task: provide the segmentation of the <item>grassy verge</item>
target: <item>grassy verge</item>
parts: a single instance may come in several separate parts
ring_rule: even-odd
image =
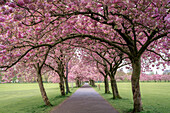
[[[37,83],[28,83],[24,84],[0,84],[0,113],[45,113],[49,112],[52,108],[53,107],[48,107],[44,106],[44,103],[41,97],[41,96],[38,85]],[[60,96],[59,84],[48,83],[44,83],[45,88],[48,96],[51,103],[55,106],[59,104],[67,98],[73,93],[75,92],[77,88],[70,88],[72,93],[65,96]]]
[[[168,82],[142,82],[141,84],[140,82],[141,89],[142,101],[144,109],[145,110],[140,113],[169,113],[170,111],[170,83]],[[118,83],[119,92],[122,98],[121,100],[113,100],[112,98],[112,94],[104,94],[104,84],[102,83],[100,83],[101,89],[99,90],[96,86],[95,90],[102,96],[116,109],[121,113],[125,113],[133,109],[133,101],[131,87],[131,83],[125,82],[127,83]],[[111,87],[110,90],[111,92]]]

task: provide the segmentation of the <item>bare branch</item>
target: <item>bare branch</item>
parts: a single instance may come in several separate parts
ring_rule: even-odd
[[[160,54],[152,50],[148,49],[146,50],[149,51],[159,56],[159,58],[160,56],[162,60],[167,61],[169,62],[170,60],[170,58],[167,59],[163,58],[164,57]]]

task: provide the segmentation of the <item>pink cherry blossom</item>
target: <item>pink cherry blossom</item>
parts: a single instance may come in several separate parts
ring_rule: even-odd
[[[0,17],[0,22],[5,22],[5,18],[4,17]]]

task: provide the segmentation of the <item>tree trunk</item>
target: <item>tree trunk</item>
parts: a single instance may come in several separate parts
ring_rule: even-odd
[[[92,85],[92,81],[90,80],[89,79],[90,84],[88,85]]]
[[[94,88],[94,80],[90,80],[92,81],[92,85]]]
[[[62,96],[65,96],[65,92],[64,83],[63,76],[60,76],[60,84],[59,82],[60,87],[60,91]]]
[[[76,86],[79,87],[80,87],[80,82],[79,78],[76,78]]]
[[[81,80],[79,80],[80,87],[82,85]]]
[[[110,76],[111,85],[113,97],[113,99],[121,99],[120,95],[119,94],[116,81],[114,77],[114,75],[112,76]]]
[[[139,112],[143,110],[142,105],[141,97],[140,88],[139,80],[140,78],[141,64],[140,58],[136,58],[138,59],[133,59],[131,60],[132,64],[133,71],[132,74],[131,80],[132,88],[133,98],[134,104],[133,113]]]
[[[66,76],[65,80],[66,90],[66,94],[71,93],[69,88],[68,79],[68,61],[66,64]]]
[[[45,88],[44,88],[41,74],[41,70],[39,69],[37,69],[37,81],[39,85],[40,90],[43,100],[45,104],[45,105],[50,106],[52,106],[52,104],[50,103],[46,93]]]
[[[67,78],[63,79],[65,80],[66,90],[66,94],[71,93],[69,88],[68,79]]]
[[[104,76],[104,80],[105,88],[105,93],[110,93],[109,88],[109,84],[107,76]]]
[[[94,80],[91,80],[91,85],[94,87],[96,87],[95,82]]]

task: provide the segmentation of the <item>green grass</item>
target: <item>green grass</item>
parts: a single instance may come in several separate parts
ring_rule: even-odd
[[[43,101],[39,90],[38,83],[27,83],[23,84],[0,84],[0,113],[47,113],[53,108],[51,107],[44,106],[44,102]],[[59,104],[71,95],[72,94],[69,94],[65,96],[60,96],[59,84],[48,83],[44,83],[45,88],[48,96],[51,103],[55,106]],[[70,88],[72,93],[76,91],[77,88]]]
[[[142,82],[140,83],[141,89],[142,101],[144,109],[145,110],[140,113],[169,113],[170,111],[170,82],[155,82],[157,83],[151,82]],[[101,87],[101,90],[100,90],[97,88],[94,89],[102,96],[116,109],[121,113],[126,113],[131,110],[133,109],[133,101],[131,87],[131,83],[129,82],[125,82],[127,83],[118,83],[119,92],[122,99],[113,100],[112,98],[112,94],[104,94],[104,84],[102,83],[100,83]],[[110,90],[111,92],[111,87]]]

